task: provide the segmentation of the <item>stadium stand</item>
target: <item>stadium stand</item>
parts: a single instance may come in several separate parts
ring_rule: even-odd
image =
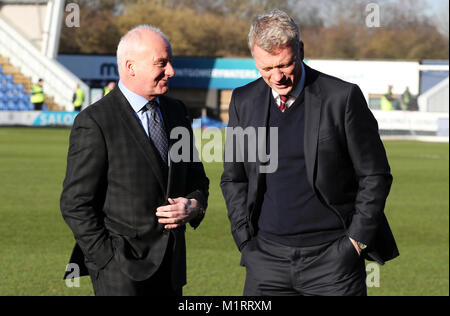
[[[26,89],[24,84],[20,83],[16,83],[12,74],[2,72],[4,71],[4,66],[7,62],[6,59],[0,56],[0,110],[7,111],[28,111],[33,110],[33,106],[30,101],[30,97],[29,90]]]
[[[44,79],[45,104],[48,111],[71,111],[73,108],[72,99],[74,87],[79,84],[86,93],[86,100],[89,100],[89,87],[85,84],[77,77],[60,64],[53,58],[44,54],[41,50],[42,47],[37,47],[32,43],[32,39],[26,32],[20,31],[12,21],[17,21],[21,19],[20,12],[15,15],[10,14],[6,16],[0,12],[0,65],[2,68],[2,75],[11,75],[13,79],[8,76],[5,82],[11,84],[7,90],[7,96],[1,96],[7,101],[1,105],[2,109],[20,108],[25,109],[28,105],[23,104],[24,98],[23,94],[15,88],[13,89],[12,84],[19,85],[23,85],[26,94],[30,93],[32,82],[36,82],[40,78]],[[58,4],[62,10],[61,1],[49,1],[38,1],[46,6],[46,11],[52,19],[52,21],[60,18],[64,11],[59,12],[57,16],[52,15],[53,10],[51,10],[53,4]],[[29,2],[20,2],[24,10],[32,8],[37,4],[34,0]],[[39,34],[43,39],[45,34]],[[55,44],[55,40],[51,43]]]

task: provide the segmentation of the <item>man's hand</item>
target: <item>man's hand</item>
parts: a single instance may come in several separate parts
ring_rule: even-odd
[[[349,237],[349,238],[356,250],[359,256],[361,255],[361,251],[356,241]]]
[[[159,217],[159,223],[166,224],[164,229],[174,229],[183,225],[184,225],[201,214],[201,208],[199,203],[196,199],[189,200],[181,197],[174,199],[168,198],[170,205],[158,207],[157,209],[156,216]]]

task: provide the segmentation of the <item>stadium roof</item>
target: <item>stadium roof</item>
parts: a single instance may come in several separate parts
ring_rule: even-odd
[[[49,1],[47,0],[0,0],[0,5],[9,4],[45,4]]]

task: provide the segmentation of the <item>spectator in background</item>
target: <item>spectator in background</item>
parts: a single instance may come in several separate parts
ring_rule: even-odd
[[[394,101],[392,93],[392,85],[390,85],[389,84],[387,93],[382,96],[381,101],[381,110],[386,111],[390,111],[394,110]]]
[[[73,97],[73,101],[74,109],[76,112],[80,112],[82,108],[82,106],[84,102],[85,95],[83,90],[81,89],[79,84],[77,84],[75,88],[75,91]]]
[[[406,87],[406,88],[402,95],[401,96],[401,109],[406,111],[407,110],[411,110],[411,101],[412,97],[410,91],[409,92],[409,87]]]
[[[43,79],[39,79],[37,83],[32,85],[30,101],[34,106],[34,110],[38,111],[42,111],[43,106],[45,99],[45,97],[43,89]]]
[[[104,87],[104,96],[105,96],[109,93],[115,88],[116,84],[115,82],[109,82],[107,86]]]

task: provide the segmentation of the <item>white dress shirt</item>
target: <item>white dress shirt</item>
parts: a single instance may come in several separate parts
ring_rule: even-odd
[[[306,76],[305,72],[305,68],[303,63],[303,61],[301,65],[302,67],[302,74],[299,82],[297,85],[289,95],[289,97],[287,101],[286,102],[286,108],[289,108],[294,103],[298,96],[300,96],[300,95],[304,88]],[[272,90],[272,94],[278,107],[280,107],[281,103],[280,94],[278,93],[273,89]]]

